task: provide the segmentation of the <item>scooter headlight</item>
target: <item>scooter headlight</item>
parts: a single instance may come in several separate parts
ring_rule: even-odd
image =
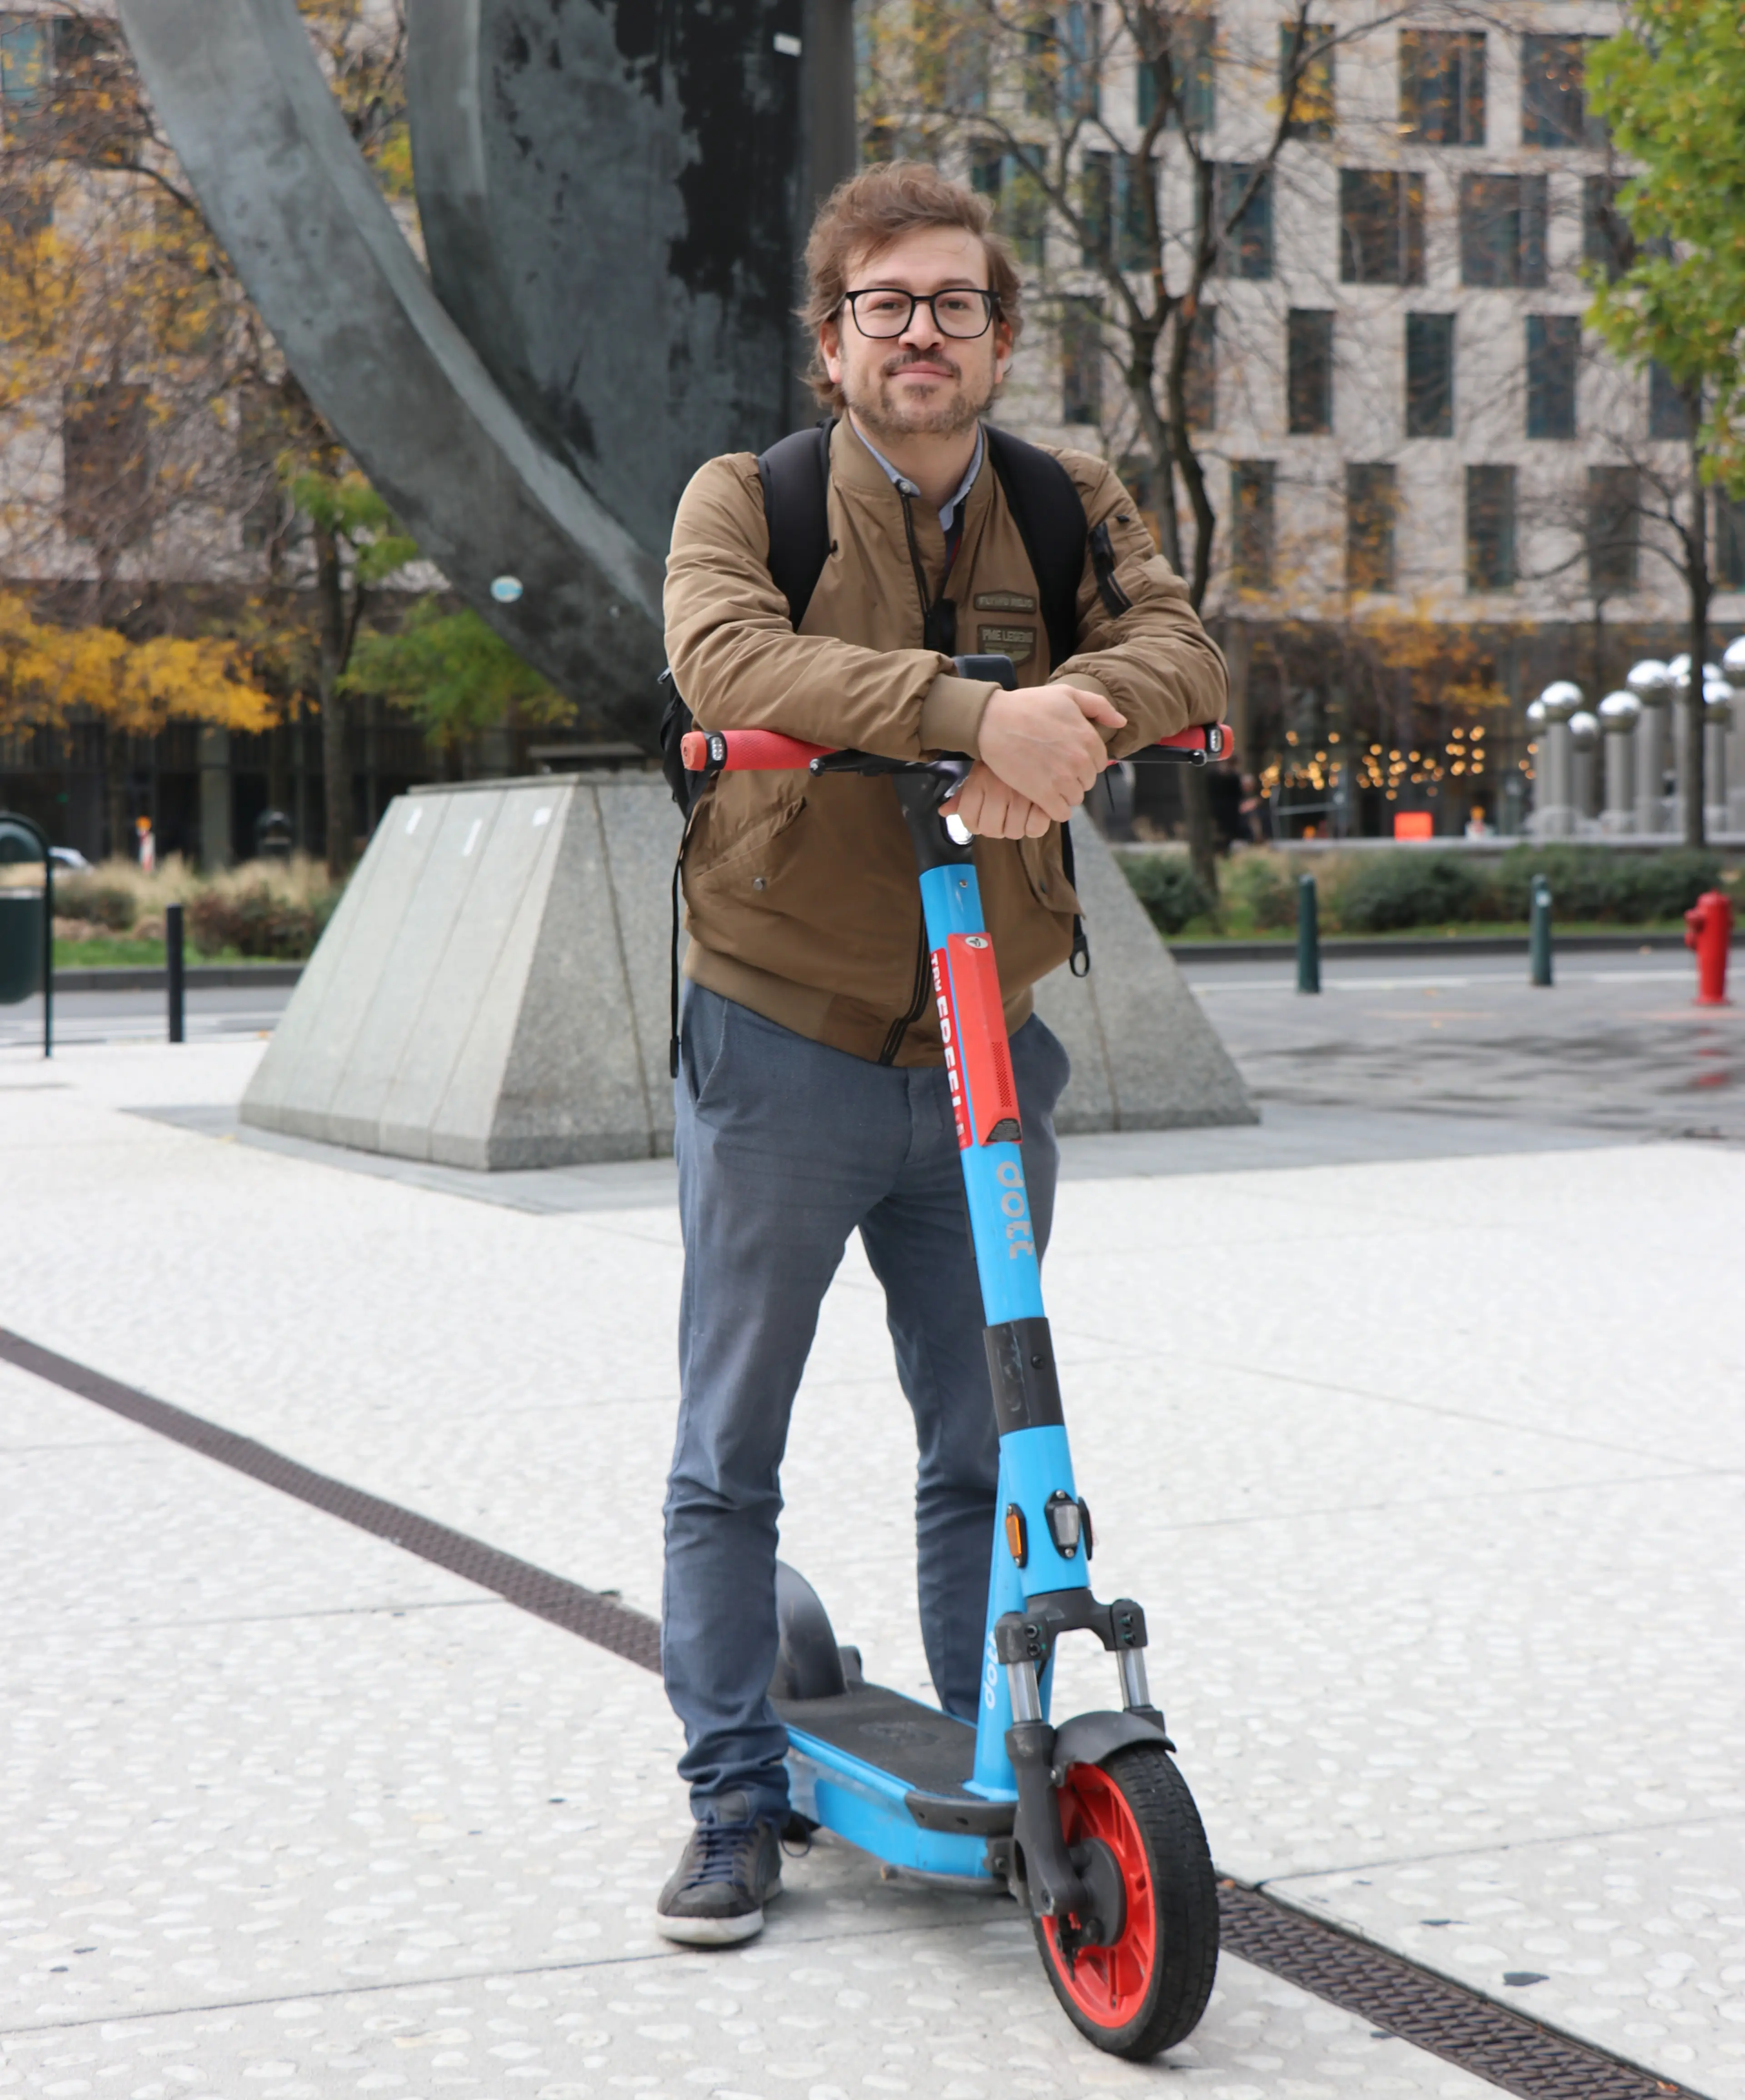
[[[1080,1546],[1082,1527],[1082,1513],[1079,1502],[1060,1490],[1051,1495],[1045,1505],[1045,1517],[1055,1547],[1063,1559],[1070,1560],[1075,1556]]]

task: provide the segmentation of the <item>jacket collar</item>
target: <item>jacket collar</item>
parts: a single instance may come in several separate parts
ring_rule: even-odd
[[[840,486],[876,501],[897,499],[899,491],[884,464],[844,414],[831,433],[831,475]],[[979,431],[977,452],[967,488],[966,527],[986,500],[988,457],[985,431]],[[966,501],[966,488],[960,488],[955,501]],[[923,509],[922,515],[932,522],[931,514]]]

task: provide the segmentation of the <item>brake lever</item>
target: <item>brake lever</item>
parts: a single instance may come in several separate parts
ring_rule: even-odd
[[[954,792],[967,778],[974,761],[964,755],[950,754],[929,761],[901,761],[849,750],[841,750],[821,755],[809,762],[809,771],[815,775],[853,774],[866,777],[909,776],[923,775],[950,783],[945,792]]]

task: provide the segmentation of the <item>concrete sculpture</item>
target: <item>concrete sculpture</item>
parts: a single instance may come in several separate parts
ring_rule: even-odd
[[[767,443],[789,426],[794,244],[814,184],[831,180],[853,137],[846,0],[811,0],[817,54],[805,60],[797,0],[739,0],[677,12],[637,0],[606,8],[494,0],[422,0],[410,11],[413,128],[434,285],[381,199],[319,71],[293,0],[121,0],[121,21],[151,95],[213,227],[301,382],[430,557],[479,612],[606,730],[649,742],[659,667],[661,558],[676,489],[702,459],[736,443]],[[522,585],[513,600],[490,589],[505,574]]]

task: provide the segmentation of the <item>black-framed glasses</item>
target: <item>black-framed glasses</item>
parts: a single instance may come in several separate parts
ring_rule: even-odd
[[[998,311],[998,298],[990,290],[955,287],[929,295],[918,295],[901,289],[875,287],[848,293],[844,298],[862,336],[876,340],[897,338],[908,329],[918,306],[928,307],[940,334],[957,340],[976,339],[986,333]]]

